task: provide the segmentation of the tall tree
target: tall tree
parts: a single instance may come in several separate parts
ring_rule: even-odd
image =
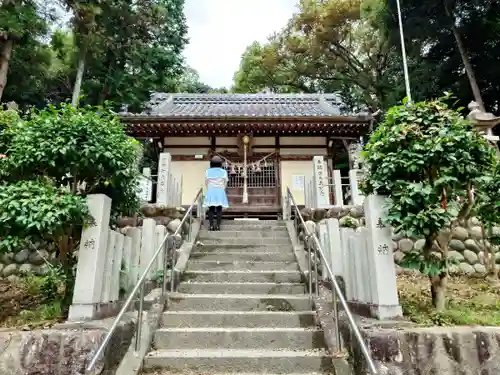
[[[20,46],[35,43],[35,39],[46,32],[47,25],[43,17],[35,0],[4,0],[0,6],[0,102],[7,83],[9,67],[16,45]]]
[[[255,87],[270,87],[277,86],[291,91],[310,92],[323,91],[340,92],[351,107],[367,106],[373,111],[382,108],[386,108],[401,99],[402,91],[399,78],[401,74],[394,67],[396,49],[389,44],[385,34],[376,27],[375,19],[365,16],[361,0],[300,0],[299,10],[290,20],[287,26],[264,47],[257,44],[251,45],[243,57],[240,69],[235,76],[235,90],[246,90]]]
[[[419,91],[422,83],[428,87],[428,92],[422,92],[423,99],[438,95],[444,91],[452,91],[457,95],[464,106],[472,99],[492,110],[498,109],[500,102],[500,87],[497,83],[500,79],[500,69],[497,62],[500,57],[500,41],[498,37],[500,30],[500,3],[495,0],[474,1],[460,0],[441,0],[437,1],[427,0],[406,0],[401,3],[406,42],[410,58],[410,71],[414,82],[420,83],[411,87]],[[397,9],[395,0],[385,0],[386,6],[385,24],[391,36],[393,46],[399,46],[399,31],[397,21]]]

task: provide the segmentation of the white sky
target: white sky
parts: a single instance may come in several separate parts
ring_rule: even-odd
[[[297,0],[186,0],[185,11],[189,28],[189,44],[186,48],[184,54],[189,65],[198,71],[202,82],[214,88],[225,87],[229,88],[232,84],[233,75],[238,69],[241,56],[247,46],[254,41],[265,42],[268,36],[282,28],[294,12]]]

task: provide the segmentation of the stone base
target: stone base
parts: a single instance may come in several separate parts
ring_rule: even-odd
[[[123,304],[122,300],[115,302],[104,303],[84,304],[72,304],[69,309],[68,318],[67,322],[77,322],[93,320],[100,319],[104,319],[112,316],[116,316]]]
[[[395,319],[402,319],[403,315],[401,305],[379,305],[366,303],[354,302],[348,302],[350,309],[355,313],[361,316],[382,320]]]

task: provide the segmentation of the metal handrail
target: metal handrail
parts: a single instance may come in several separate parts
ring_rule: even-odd
[[[147,266],[115,319],[104,340],[101,344],[87,367],[87,371],[91,371],[107,346],[113,334],[124,315],[126,313],[140,288],[141,292],[139,303],[138,319],[136,327],[136,352],[138,349],[138,342],[139,344],[142,322],[142,314],[144,298],[145,281],[153,265],[162,251],[166,252],[167,250],[165,244],[168,238],[178,236],[180,231],[188,217],[192,216],[192,211],[203,192],[203,188],[200,188],[197,193],[195,198],[183,217],[180,224],[174,233],[166,235]],[[166,288],[166,267],[164,267],[164,279],[162,293],[164,293]],[[175,258],[173,255],[171,269],[173,279],[175,266],[174,262]],[[164,262],[167,263],[167,256],[164,256]],[[171,280],[172,284],[173,286],[173,280]]]
[[[341,304],[344,309],[350,325],[353,331],[357,341],[361,348],[362,353],[372,374],[378,374],[378,371],[372,358],[367,346],[364,341],[344,296],[329,265],[321,245],[315,233],[311,233],[308,229],[302,215],[299,210],[294,197],[289,187],[287,187],[287,195],[295,209],[295,213],[302,224],[306,233],[307,238],[311,238],[314,242],[317,251],[320,255],[322,261],[333,286],[332,293],[333,301],[333,308],[336,331],[337,340],[339,347],[341,344],[340,332],[339,325],[337,299],[339,299]],[[311,261],[311,257],[309,254],[308,259],[308,267],[309,273],[308,277],[309,281],[309,293],[312,294]],[[315,260],[314,264],[315,274],[315,293],[318,294],[318,282],[317,261]]]

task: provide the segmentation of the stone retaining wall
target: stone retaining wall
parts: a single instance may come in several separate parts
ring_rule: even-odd
[[[48,273],[49,269],[49,263],[53,262],[56,256],[56,247],[54,243],[38,242],[32,242],[24,249],[15,253],[8,253],[0,254],[0,279],[5,278],[12,282],[18,281],[20,276],[28,274],[33,274],[42,276]],[[186,210],[181,207],[175,208],[156,207],[155,205],[147,205],[140,208],[143,216],[154,218],[158,225],[165,225],[170,233],[173,233],[179,226]],[[122,233],[126,233],[128,227],[135,226],[135,220],[138,227],[142,227],[142,217],[135,218],[123,217],[118,219],[117,225]],[[185,223],[182,233],[187,232],[189,223]]]
[[[23,375],[38,375],[42,374],[59,375],[79,375],[83,374],[94,375],[114,375],[116,369],[130,346],[135,330],[133,319],[129,318],[122,321],[115,332],[102,358],[91,372],[85,372],[86,368],[97,349],[104,339],[113,321],[112,319],[108,319],[77,324],[64,323],[51,329],[28,331],[0,331],[0,374]]]
[[[487,274],[487,266],[490,260],[489,256],[485,251],[485,247],[489,245],[488,241],[483,239],[480,221],[473,217],[454,230],[449,245],[449,256],[457,261],[458,264],[450,266],[450,274],[463,274],[473,276],[481,276]],[[329,210],[321,209],[305,209],[301,211],[305,221],[309,220],[318,221],[327,218],[337,218],[341,227],[346,227],[357,228],[365,225],[364,211],[362,206],[349,206],[342,208],[333,208]],[[394,262],[399,265],[405,253],[415,250],[420,250],[424,245],[424,240],[417,238],[410,238],[401,233],[393,235]],[[494,253],[497,270],[500,270],[500,248],[497,246],[490,246]],[[493,227],[493,234],[500,234],[500,227]]]

